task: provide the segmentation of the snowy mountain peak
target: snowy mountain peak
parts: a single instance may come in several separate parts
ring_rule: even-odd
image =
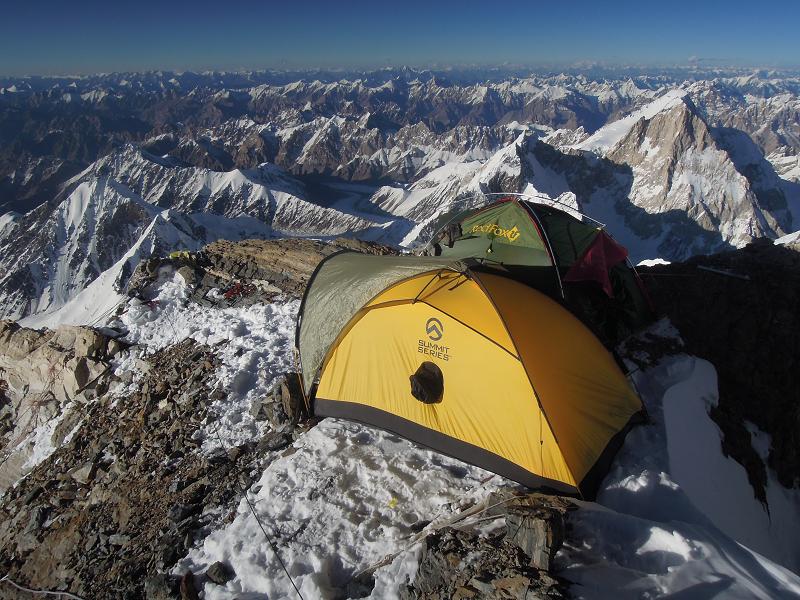
[[[663,111],[667,111],[686,102],[687,91],[681,89],[672,89],[645,106],[620,119],[602,127],[588,138],[572,148],[589,151],[599,154],[606,153],[628,134],[633,127],[642,120],[650,120]]]

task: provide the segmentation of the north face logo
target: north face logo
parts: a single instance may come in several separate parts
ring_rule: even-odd
[[[435,341],[439,341],[443,336],[444,329],[441,321],[435,318],[429,318],[426,324],[426,332],[430,340]]]

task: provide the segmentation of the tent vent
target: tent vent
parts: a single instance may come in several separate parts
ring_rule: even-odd
[[[420,366],[414,374],[410,376],[411,390],[412,395],[418,400],[427,404],[432,404],[441,402],[443,396],[444,388],[443,375],[439,367],[434,363],[425,360]]]

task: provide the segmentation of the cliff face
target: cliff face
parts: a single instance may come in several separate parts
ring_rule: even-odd
[[[757,496],[763,499],[763,488],[766,477],[765,465],[754,450],[747,422],[753,423],[771,436],[768,464],[777,474],[782,485],[788,488],[800,486],[800,455],[797,451],[800,440],[800,392],[796,380],[800,362],[800,270],[800,245],[790,246],[774,245],[771,241],[761,240],[738,250],[710,256],[696,257],[682,263],[642,268],[640,272],[651,291],[658,309],[669,317],[685,340],[688,352],[706,358],[714,364],[719,376],[720,405],[711,414],[724,433],[723,449],[746,467]]]

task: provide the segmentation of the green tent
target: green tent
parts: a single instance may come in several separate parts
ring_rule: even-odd
[[[504,194],[488,194],[483,197],[485,206],[449,213],[439,219],[436,233],[422,254],[457,260],[475,260],[486,269],[503,271],[505,275],[532,286],[562,302],[594,329],[596,334],[610,346],[652,319],[652,311],[642,283],[631,264],[627,260],[627,251],[610,237],[601,224],[583,215],[577,216],[524,195]]]

